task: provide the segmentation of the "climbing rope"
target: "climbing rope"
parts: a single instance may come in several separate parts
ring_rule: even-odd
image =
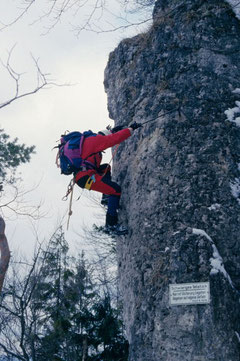
[[[67,201],[69,194],[72,192],[75,182],[74,178],[72,178],[67,188],[67,190],[66,194],[62,199],[63,201]]]
[[[158,119],[163,117],[167,115],[172,113],[177,112],[179,113],[179,116],[181,116],[181,111],[182,113],[180,106],[177,108],[175,108],[171,110],[167,111],[160,115],[154,118],[152,118],[143,122],[144,123],[138,123],[142,125],[141,126],[146,124],[150,122],[158,120]],[[130,125],[128,124],[124,124],[123,127],[131,127],[131,123]]]
[[[162,114],[157,117],[150,119],[142,123],[139,124],[144,125],[152,121],[156,121],[156,120],[169,114],[174,112],[178,112],[179,114],[180,115],[181,115],[180,108],[181,107],[177,108],[176,108],[166,112]]]
[[[73,212],[72,211],[73,192],[75,183],[74,177],[70,182],[68,186],[66,194],[62,199],[63,201],[67,201],[69,194],[70,196],[69,208],[68,215],[67,226],[67,230],[69,229],[70,219],[71,216]]]
[[[71,216],[73,212],[72,211],[72,205],[73,197],[73,193],[75,182],[74,182],[72,187],[70,199],[69,208],[68,217],[67,226],[67,230],[69,229],[70,219]]]

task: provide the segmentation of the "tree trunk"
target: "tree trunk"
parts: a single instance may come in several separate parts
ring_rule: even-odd
[[[83,348],[82,357],[82,361],[86,361],[87,356],[88,352],[88,346],[87,335],[85,335],[83,341]]]
[[[7,239],[5,235],[5,223],[2,217],[0,217],[0,253],[1,251],[0,260],[0,293],[1,293],[3,285],[4,280],[8,266],[10,258],[10,253]]]

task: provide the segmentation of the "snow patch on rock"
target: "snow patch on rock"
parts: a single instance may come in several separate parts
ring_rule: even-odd
[[[238,332],[236,330],[235,333],[237,337],[239,342],[240,342],[240,336]]]
[[[195,228],[192,228],[193,235],[194,234],[203,236],[209,240],[212,246],[213,250],[213,257],[210,258],[210,263],[212,267],[211,272],[210,270],[210,275],[214,275],[219,273],[220,271],[224,276],[228,281],[229,281],[230,285],[234,288],[232,281],[229,275],[225,269],[223,262],[223,260],[218,251],[218,250],[211,237],[203,230]]]
[[[236,198],[239,204],[240,204],[240,180],[239,178],[235,178],[233,182],[232,180],[230,183],[231,192],[234,198]]]
[[[226,114],[227,118],[229,121],[234,123],[238,126],[240,127],[240,100],[235,102],[236,106],[237,107],[229,108],[224,112]],[[237,116],[238,114],[239,116]]]
[[[217,203],[216,203],[214,204],[213,204],[209,207],[207,208],[211,211],[215,211],[221,208],[221,205]]]
[[[240,88],[237,88],[233,90],[232,93],[236,94],[240,94]]]

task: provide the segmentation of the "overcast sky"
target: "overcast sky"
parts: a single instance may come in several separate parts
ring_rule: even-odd
[[[11,58],[11,65],[15,71],[23,74],[21,81],[22,91],[32,90],[36,84],[36,72],[31,54],[38,59],[42,72],[51,73],[51,78],[58,83],[71,83],[73,86],[57,87],[50,87],[36,94],[19,100],[0,110],[0,125],[12,138],[18,137],[20,143],[36,146],[36,153],[29,164],[22,166],[20,170],[22,175],[24,189],[28,190],[39,184],[36,190],[25,198],[34,204],[43,203],[41,210],[47,215],[38,222],[33,222],[40,240],[44,238],[49,238],[68,209],[68,203],[61,200],[65,193],[68,184],[71,178],[61,175],[55,165],[56,152],[52,150],[60,136],[65,130],[78,130],[82,131],[90,129],[97,131],[114,122],[108,118],[107,100],[103,85],[104,70],[106,66],[109,53],[113,50],[124,37],[134,35],[140,29],[129,29],[127,33],[116,32],[101,34],[90,32],[82,32],[77,38],[72,29],[70,23],[72,19],[70,15],[65,17],[57,26],[45,35],[41,35],[49,24],[46,19],[33,25],[29,25],[40,16],[42,9],[32,7],[17,23],[0,31],[0,55],[2,62],[6,63],[9,51],[15,45]],[[11,249],[15,252],[31,252],[35,244],[35,237],[32,226],[27,218],[11,218],[7,222],[7,234]],[[79,231],[84,223],[92,224],[95,211],[92,207],[87,206],[89,202],[85,197],[86,191],[78,202],[75,201],[82,191],[76,186],[74,192],[73,214],[67,238],[73,243],[79,238],[75,232]],[[0,6],[0,21],[5,24],[10,22],[23,11],[21,7],[16,7],[21,1],[2,0]],[[0,95],[0,103],[12,97],[15,90],[13,81],[5,69],[1,66],[0,71],[1,80]],[[113,0],[111,11],[120,11],[114,7]],[[5,218],[10,215],[5,208],[4,213]],[[75,24],[79,21],[75,17]],[[66,216],[63,223],[66,224]]]

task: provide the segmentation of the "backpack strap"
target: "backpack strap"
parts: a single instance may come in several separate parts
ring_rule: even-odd
[[[68,134],[61,135],[60,144],[55,148],[59,148],[56,157],[56,164],[58,168],[61,168],[61,173],[66,175],[73,174],[77,173],[78,171],[85,170],[96,169],[96,164],[87,160],[81,157],[83,145],[85,138],[92,136],[96,136],[96,134],[89,130],[82,133],[77,131],[71,132]]]

